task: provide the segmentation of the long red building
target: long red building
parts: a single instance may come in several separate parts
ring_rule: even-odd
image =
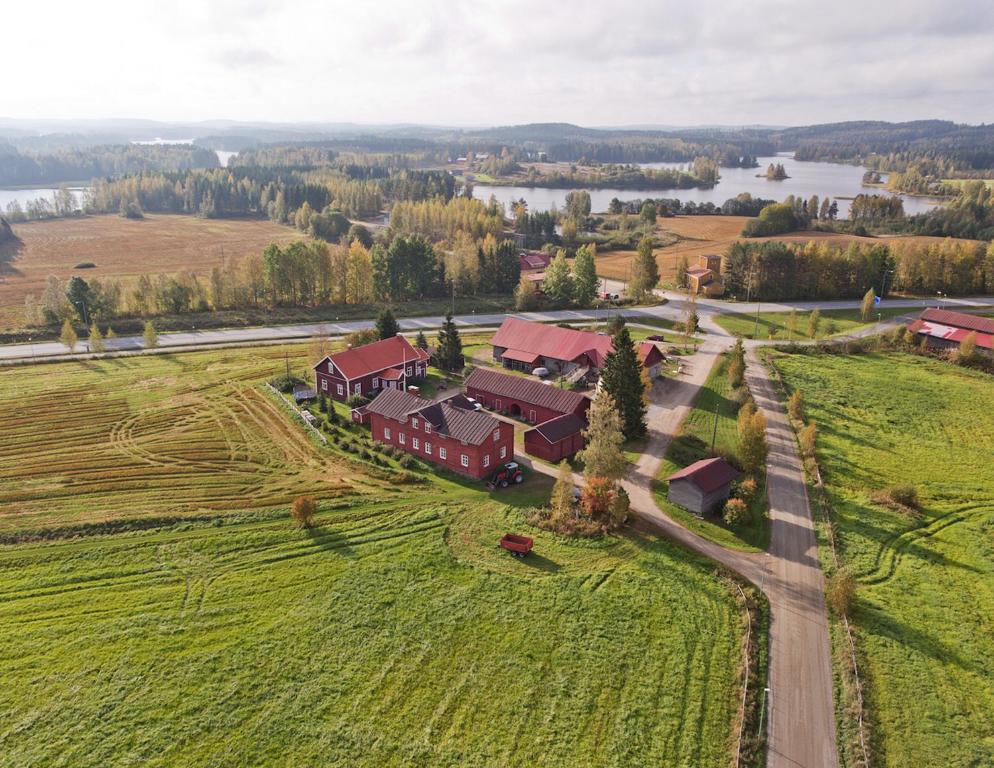
[[[393,389],[406,390],[409,379],[421,379],[427,372],[429,355],[426,351],[412,345],[402,336],[398,335],[369,344],[353,348],[327,356],[314,366],[317,391],[343,403],[351,395],[373,396],[382,390]]]
[[[364,407],[364,418],[370,423],[373,440],[397,447],[412,455],[464,475],[479,479],[490,475],[503,463],[513,459],[514,426],[477,411],[463,409],[446,402],[431,402],[400,389],[384,389],[371,403]]]
[[[486,407],[535,424],[541,423],[565,414],[572,414],[583,418],[590,405],[590,399],[579,392],[563,389],[517,375],[503,373],[489,368],[477,367],[465,381],[466,394]]]

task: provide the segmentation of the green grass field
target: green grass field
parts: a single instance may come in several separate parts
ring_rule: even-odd
[[[721,356],[698,393],[678,436],[673,440],[662,463],[654,485],[654,494],[658,505],[668,514],[686,527],[713,541],[732,548],[758,551],[765,550],[769,541],[769,520],[766,507],[765,490],[761,488],[753,505],[751,521],[735,529],[727,527],[718,515],[708,515],[702,518],[668,501],[666,497],[668,486],[665,478],[691,462],[682,460],[684,456],[703,457],[709,452],[713,437],[716,450],[735,454],[738,447],[737,418],[739,403],[734,397],[727,375],[728,356]]]
[[[787,322],[790,313],[782,312],[760,312],[759,317],[759,331],[756,335],[756,314],[719,314],[715,316],[715,322],[729,333],[747,338],[769,338],[771,333],[775,333],[775,338],[788,340]],[[870,323],[866,323],[861,319],[859,310],[826,310],[821,312],[821,321],[816,339],[850,332],[876,322],[878,311],[883,321],[906,314],[913,314],[917,310],[906,308],[889,308],[885,307],[874,311]],[[798,312],[796,329],[792,339],[797,340],[809,339],[808,330],[811,312]]]
[[[852,356],[784,355],[773,357],[789,386],[804,392],[809,417],[819,423],[818,455],[836,514],[835,527],[843,562],[858,574],[859,600],[854,616],[868,684],[868,700],[880,766],[930,765],[969,766],[994,765],[991,713],[994,709],[994,451],[994,383],[987,375],[910,354]],[[921,516],[896,511],[872,502],[872,496],[890,484],[913,482],[924,502]]]
[[[296,345],[5,369],[0,393],[0,520],[7,544],[0,547],[0,754],[4,765],[147,765],[552,766],[729,765],[740,686],[742,616],[727,584],[716,578],[712,567],[659,538],[633,531],[599,540],[568,540],[526,526],[527,508],[547,499],[551,480],[534,474],[520,487],[490,494],[479,482],[429,474],[429,483],[401,485],[314,441],[259,384],[282,369],[285,350],[295,371],[306,366],[306,350]],[[304,532],[289,525],[287,501],[305,491],[321,500],[317,528]],[[495,547],[507,530],[526,532],[537,540],[534,555],[520,562]]]

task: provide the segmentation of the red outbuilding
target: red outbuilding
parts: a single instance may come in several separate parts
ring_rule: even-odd
[[[584,438],[582,432],[587,423],[576,414],[567,414],[553,418],[524,432],[524,446],[526,452],[550,462],[556,463],[575,454],[584,447]]]
[[[607,354],[613,350],[611,337],[605,334],[558,327],[512,317],[507,317],[492,339],[493,359],[505,367],[530,372],[536,367],[544,367],[553,372],[567,374],[578,368],[589,368],[596,371],[603,367]]]
[[[466,395],[476,400],[486,407],[532,423],[541,423],[564,414],[572,414],[583,418],[590,405],[590,399],[581,393],[563,389],[531,379],[479,366],[472,372],[465,382]]]
[[[431,402],[400,389],[384,389],[364,409],[363,417],[370,424],[372,438],[379,442],[397,447],[414,456],[451,470],[477,479],[490,476],[502,463],[513,459],[514,426],[480,412],[458,408],[448,402]]]
[[[427,372],[429,353],[412,345],[402,336],[398,335],[369,344],[349,349],[326,357],[314,366],[317,391],[339,401],[345,401],[352,395],[373,396],[383,389],[406,389],[408,381],[422,378]]]

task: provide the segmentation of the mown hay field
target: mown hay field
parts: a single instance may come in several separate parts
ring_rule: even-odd
[[[361,489],[364,484],[349,481],[350,470],[333,456],[320,453],[259,386],[284,368],[284,353],[291,355],[295,369],[306,365],[306,347],[289,346],[133,357],[3,369],[0,378],[0,535],[137,518],[175,517],[286,505],[298,493],[342,494]]]
[[[890,766],[927,765],[971,766],[994,765],[991,714],[994,710],[994,457],[994,383],[989,376],[936,360],[901,354],[846,356],[795,354],[774,357],[790,388],[800,389],[819,431],[817,452],[835,511],[835,527],[841,560],[855,571],[859,583],[855,623],[865,676],[878,764]],[[915,484],[923,504],[920,515],[874,503],[874,495],[896,483]]]
[[[175,273],[186,269],[202,276],[229,260],[260,253],[271,241],[284,244],[307,237],[289,228],[266,220],[246,219],[205,219],[183,215],[149,214],[142,221],[107,215],[31,222],[12,225],[19,242],[0,245],[0,331],[23,327],[24,296],[31,294],[40,299],[47,276],[54,275],[65,281],[76,274],[88,280],[114,278],[128,283],[141,274]],[[95,264],[94,268],[76,270],[75,265],[88,262]]]

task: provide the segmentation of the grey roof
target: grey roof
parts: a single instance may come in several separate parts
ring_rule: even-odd
[[[539,434],[550,443],[556,443],[583,431],[586,425],[584,420],[573,414],[564,414],[536,426],[527,431]]]
[[[385,389],[366,408],[366,412],[378,414],[396,421],[405,421],[409,416],[416,415],[431,423],[436,432],[470,444],[480,444],[498,427],[500,422],[488,415],[479,412],[457,408],[445,402],[431,403],[417,396],[399,389]]]
[[[375,413],[399,421],[403,421],[409,413],[420,410],[427,402],[416,395],[407,392],[401,389],[391,389],[383,389],[366,407],[366,413]]]
[[[491,368],[478,367],[470,374],[465,383],[466,387],[484,390],[495,395],[519,400],[562,413],[570,413],[575,411],[585,399],[585,395],[578,392],[563,389],[520,376],[506,374]]]
[[[431,422],[436,432],[470,444],[479,445],[501,424],[495,418],[480,412],[457,408],[445,402],[438,402],[420,410],[419,415],[426,420]]]

